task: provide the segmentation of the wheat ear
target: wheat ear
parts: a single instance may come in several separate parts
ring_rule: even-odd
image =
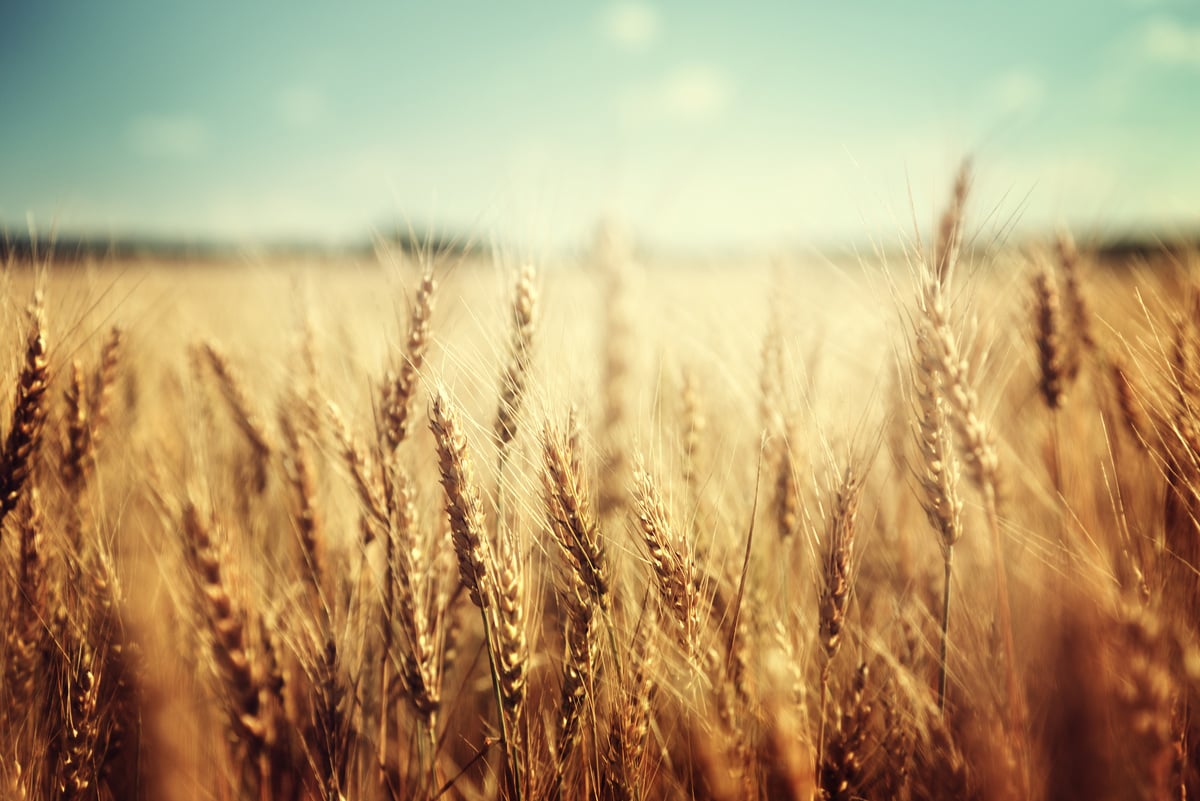
[[[212,655],[227,698],[227,709],[230,728],[244,752],[247,767],[258,772],[260,784],[266,783],[264,763],[261,758],[268,746],[269,729],[263,714],[264,689],[248,644],[247,620],[243,611],[231,595],[219,547],[214,540],[208,523],[192,503],[188,502],[184,507],[182,524],[187,562],[195,579],[201,610],[208,627]]]
[[[517,419],[523,399],[530,366],[531,352],[535,330],[538,301],[538,293],[535,283],[536,276],[532,265],[525,265],[520,273],[510,311],[512,326],[509,358],[501,378],[498,410],[495,425],[495,436],[503,454],[516,435]]]
[[[385,379],[381,392],[380,426],[384,445],[394,451],[407,437],[411,426],[411,407],[418,379],[423,366],[430,336],[430,323],[432,316],[437,285],[431,266],[427,266],[422,274],[421,282],[409,310],[409,322],[403,357],[395,372]]]
[[[997,597],[998,616],[1005,656],[1010,725],[1015,730],[1023,728],[1025,715],[1017,678],[1006,567],[999,521],[999,461],[992,433],[980,414],[978,398],[968,379],[968,363],[960,353],[957,339],[952,329],[942,287],[927,269],[923,277],[922,312],[929,325],[929,331],[942,381],[943,392],[950,411],[949,417],[956,440],[969,475],[983,493],[993,555]]]
[[[205,343],[203,351],[218,381],[218,385],[232,413],[235,422],[251,446],[255,458],[254,462],[256,488],[260,493],[265,489],[268,478],[268,467],[273,450],[265,428],[252,406],[244,385],[227,356],[212,343]]]
[[[487,567],[490,560],[486,545],[482,495],[457,409],[451,404],[443,388],[437,387],[430,413],[430,427],[437,445],[441,483],[447,500],[446,507],[461,582],[472,602],[481,612],[494,694],[499,717],[501,742],[505,753],[505,761],[514,780],[514,789],[519,799],[522,793],[519,768],[508,728],[509,704],[516,696],[513,677],[506,679],[501,670],[512,667],[511,652],[500,653],[501,641],[491,609],[496,592]],[[510,575],[502,579],[506,585],[505,591],[511,590],[514,581]],[[511,612],[502,615],[511,621]]]
[[[1060,294],[1055,279],[1048,268],[1044,267],[1036,273],[1034,278],[1036,343],[1040,370],[1040,390],[1047,407],[1053,411],[1061,408],[1065,400],[1068,369],[1062,339],[1062,318]]]
[[[958,494],[959,466],[954,454],[941,383],[942,379],[927,321],[921,319],[915,323],[913,383],[917,423],[914,428],[916,444],[920,457],[917,480],[921,491],[921,503],[931,526],[938,535],[943,555],[944,574],[938,685],[938,709],[944,710],[947,685],[947,671],[953,557],[954,547],[962,535],[961,511],[962,502]]]
[[[699,605],[697,595],[699,581],[689,544],[679,536],[670,523],[667,511],[653,479],[639,460],[634,467],[634,492],[636,515],[662,601],[671,611],[675,619],[680,642],[689,658],[697,654],[699,649]]]
[[[937,241],[932,263],[937,282],[942,286],[948,286],[952,278],[953,270],[957,263],[962,244],[966,203],[969,194],[972,177],[971,161],[964,158],[956,174],[952,189],[950,200],[939,221]]]
[[[17,506],[23,489],[31,474],[40,449],[47,412],[46,392],[50,376],[47,356],[43,303],[39,292],[35,297],[29,312],[29,330],[25,348],[25,361],[18,380],[11,423],[0,459],[0,523]]]
[[[832,663],[840,648],[853,584],[852,562],[855,540],[857,516],[862,485],[852,468],[847,467],[836,490],[830,518],[827,525],[821,594],[819,602],[819,640],[824,656],[820,675],[821,703],[818,739],[818,766],[823,765],[826,745],[826,712]]]

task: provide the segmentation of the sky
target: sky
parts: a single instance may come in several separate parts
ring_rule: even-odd
[[[1145,227],[1179,231],[1200,225],[1200,6],[1189,0],[1018,0],[996,3],[865,0],[856,3],[442,2],[48,2],[4,4],[0,37],[0,224],[115,236],[130,235],[251,242],[269,238],[351,243],[397,224],[553,248],[581,243],[601,218],[616,218],[648,242],[685,247],[769,246],[896,235],[935,217],[961,157],[970,155],[977,174],[971,212],[981,231],[1031,230],[1065,224],[1110,235]]]

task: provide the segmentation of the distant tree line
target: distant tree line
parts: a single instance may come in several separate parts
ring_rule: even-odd
[[[478,249],[478,241],[474,236],[453,234],[433,234],[427,231],[416,231],[398,226],[389,232],[379,233],[360,242],[333,246],[322,243],[283,239],[249,244],[218,240],[192,240],[161,237],[104,237],[69,234],[31,234],[0,230],[0,263],[7,265],[38,261],[60,263],[80,263],[89,261],[141,259],[171,262],[222,261],[244,254],[249,250],[280,256],[368,256],[380,245],[410,253],[461,255]],[[1184,253],[1200,247],[1200,231],[1188,235],[1174,234],[1165,236],[1149,233],[1115,236],[1090,242],[1087,249],[1103,264],[1122,264],[1134,259]]]
[[[340,245],[282,239],[249,244],[215,239],[192,239],[160,237],[103,237],[65,233],[33,235],[0,229],[0,262],[7,264],[29,263],[35,260],[69,264],[109,259],[150,259],[169,262],[221,261],[251,250],[281,256],[334,255],[350,256],[370,254],[378,243],[408,252],[461,254],[469,250],[472,240],[468,237],[416,233],[400,229],[356,242]]]

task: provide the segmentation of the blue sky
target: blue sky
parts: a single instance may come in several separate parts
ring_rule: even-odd
[[[1176,230],[1200,222],[1200,14],[1197,3],[1160,0],[983,3],[868,0],[852,4],[798,3],[237,3],[7,3],[0,31],[0,222],[116,235],[128,233],[251,241],[265,236],[347,241],[400,219],[449,231],[468,229],[535,247],[578,243],[601,215],[616,215],[653,242],[678,245],[771,245],[908,231],[914,211],[923,220],[934,216],[960,155],[971,153],[977,166],[976,222],[986,228],[1049,226],[1061,222],[1111,233],[1149,224]]]

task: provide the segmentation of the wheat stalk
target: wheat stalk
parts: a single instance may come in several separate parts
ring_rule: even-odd
[[[458,413],[447,397],[444,388],[437,387],[430,413],[430,426],[437,444],[441,482],[447,500],[446,507],[462,585],[481,614],[506,763],[512,775],[516,794],[520,798],[522,790],[517,748],[508,724],[517,711],[523,689],[521,652],[524,648],[517,638],[524,635],[520,621],[521,607],[516,598],[521,583],[515,567],[509,567],[502,576],[490,576],[487,565],[491,561],[486,543],[481,493]],[[494,616],[492,607],[498,603],[503,607]],[[512,558],[511,549],[503,555]]]
[[[403,357],[394,373],[385,378],[381,392],[380,424],[383,444],[393,452],[407,438],[411,424],[410,411],[418,379],[423,366],[430,336],[430,322],[432,317],[437,284],[433,276],[432,265],[424,269],[415,298],[409,307],[409,324]]]
[[[969,194],[972,178],[972,166],[969,159],[964,159],[960,165],[955,177],[950,200],[939,221],[936,244],[932,262],[933,271],[936,282],[941,286],[948,286],[952,279],[954,269],[957,264],[962,245],[966,202]]]
[[[1053,411],[1061,408],[1065,400],[1068,369],[1062,339],[1061,301],[1057,285],[1048,268],[1044,267],[1037,271],[1034,278],[1035,306],[1035,334],[1040,372],[1040,389],[1047,407]]]
[[[530,367],[531,351],[536,324],[538,293],[535,284],[535,273],[531,265],[525,265],[521,270],[511,306],[511,316],[512,328],[509,357],[501,378],[499,404],[495,426],[495,435],[502,453],[507,449],[517,432],[517,418],[524,395]]]
[[[578,455],[561,432],[548,423],[543,430],[544,480],[547,512],[551,531],[581,582],[602,609],[608,610],[610,602],[610,585],[608,565],[597,523],[591,514]]]
[[[631,368],[630,359],[632,324],[629,306],[629,277],[628,255],[615,229],[610,228],[599,233],[595,244],[596,254],[603,283],[604,305],[601,376],[602,417],[600,439],[602,454],[598,500],[598,513],[605,525],[619,517],[627,501],[628,459],[625,429],[629,414],[627,392]]]
[[[1068,375],[1072,380],[1080,369],[1084,352],[1093,351],[1098,347],[1093,328],[1091,304],[1084,293],[1080,276],[1080,256],[1074,240],[1067,228],[1059,228],[1056,240],[1056,250],[1063,277],[1065,304],[1073,336],[1068,361]]]
[[[389,526],[389,517],[381,478],[373,462],[369,460],[366,452],[351,430],[338,406],[330,401],[327,406],[328,417],[344,463],[349,472],[363,509],[366,514],[366,525],[364,531],[365,545],[374,539]]]
[[[260,787],[266,787],[268,770],[263,759],[272,733],[263,712],[265,691],[253,655],[249,648],[246,616],[230,592],[219,547],[213,538],[209,524],[191,501],[184,505],[182,522],[186,560],[195,581],[201,610],[208,628],[210,652],[226,695],[227,713],[230,729],[242,751],[248,770],[257,780]]]
[[[312,456],[295,425],[293,413],[300,403],[293,395],[293,401],[280,406],[279,423],[285,447],[285,474],[294,499],[296,527],[300,548],[304,579],[318,605],[328,617],[329,609],[325,533],[319,508],[316,483],[316,470]]]
[[[101,348],[100,357],[92,376],[91,385],[87,394],[89,404],[88,415],[91,420],[90,433],[93,448],[98,445],[103,435],[110,411],[112,390],[115,386],[124,348],[124,330],[115,324],[110,330]]]
[[[921,502],[931,526],[938,535],[943,555],[944,575],[938,686],[938,708],[943,711],[946,697],[949,625],[954,547],[962,535],[961,509],[962,502],[958,495],[959,467],[954,455],[941,382],[941,376],[927,321],[920,320],[915,323],[913,383],[917,423],[914,429],[916,445],[921,458],[917,478],[921,493]]]
[[[943,289],[928,269],[922,277],[923,288],[921,310],[929,326],[929,332],[942,382],[943,392],[950,411],[949,417],[956,441],[970,477],[982,491],[993,553],[999,624],[1005,659],[1010,728],[1015,732],[1023,729],[1025,715],[1017,678],[1007,575],[998,514],[999,480],[999,461],[991,431],[980,415],[978,398],[968,379],[968,363],[960,353],[943,296]]]
[[[858,510],[862,484],[851,467],[846,467],[836,490],[824,540],[824,561],[819,606],[819,642],[824,655],[820,675],[821,707],[819,721],[817,765],[819,769],[823,768],[826,752],[826,713],[832,664],[840,648],[854,579],[852,565]]]
[[[441,481],[447,500],[446,507],[462,584],[466,589],[472,602],[482,610],[487,608],[491,594],[488,585],[485,557],[485,526],[481,495],[457,410],[451,405],[443,389],[438,388],[431,408],[430,425],[437,444]]]
[[[0,457],[0,523],[18,505],[22,490],[31,474],[40,449],[47,410],[45,395],[50,376],[47,358],[43,301],[39,292],[35,297],[28,313],[29,331],[26,341],[24,363],[18,380],[10,427]]]
[[[254,471],[256,490],[261,493],[265,489],[268,478],[268,467],[273,450],[265,428],[252,406],[244,385],[227,356],[212,343],[205,343],[202,350],[218,380],[218,385],[233,415],[234,420],[254,452]]]
[[[654,481],[639,459],[634,468],[634,492],[636,515],[662,602],[674,615],[680,642],[689,658],[699,653],[699,605],[697,594],[699,580],[688,542],[680,537],[670,523],[668,514]]]

